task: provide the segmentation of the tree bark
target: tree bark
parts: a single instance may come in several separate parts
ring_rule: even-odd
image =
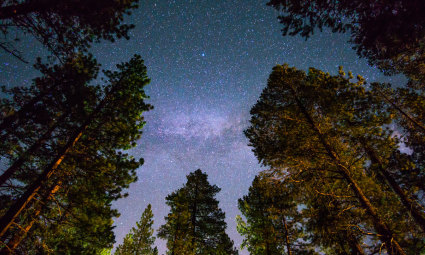
[[[285,230],[285,234],[287,253],[288,255],[292,255],[291,249],[290,246],[289,233],[286,220],[284,215],[283,217],[282,215],[282,219],[284,226]]]
[[[380,236],[381,241],[385,244],[388,254],[393,255],[405,255],[405,253],[397,241],[396,241],[392,232],[387,225],[381,218],[373,206],[370,201],[365,195],[360,187],[357,183],[352,177],[349,170],[341,160],[340,160],[338,155],[330,145],[322,133],[319,129],[309,113],[298,97],[294,88],[290,85],[289,87],[297,105],[306,119],[309,124],[318,137],[327,154],[337,167],[340,173],[347,182],[358,199],[362,206],[371,217],[376,230]]]
[[[13,254],[14,250],[17,248],[20,243],[26,236],[36,221],[37,217],[41,212],[43,208],[43,204],[45,204],[60,188],[60,183],[56,184],[58,185],[53,185],[49,190],[35,205],[36,209],[30,216],[32,220],[28,223],[26,227],[22,228],[19,229],[14,235],[7,243],[5,247],[1,250],[0,249],[0,254]]]
[[[9,209],[2,217],[0,220],[0,238],[4,235],[11,225],[17,216],[18,216],[31,200],[42,186],[51,176],[56,170],[63,160],[68,152],[71,150],[81,137],[88,127],[97,116],[107,103],[114,92],[118,90],[121,84],[122,77],[112,88],[109,92],[94,110],[86,119],[82,125],[72,134],[70,138],[66,144],[59,152],[52,162],[45,168],[41,175],[37,178],[35,182],[31,184],[28,188],[23,194]]]
[[[361,140],[366,152],[369,156],[372,162],[373,163],[377,164],[379,172],[384,178],[388,183],[393,190],[398,196],[402,203],[425,233],[425,215],[419,211],[414,201],[409,198],[388,171],[384,168],[381,160],[373,149],[363,140]]]

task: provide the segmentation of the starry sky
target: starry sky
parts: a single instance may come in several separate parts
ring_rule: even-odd
[[[274,65],[286,63],[304,70],[313,67],[336,74],[339,66],[363,76],[369,81],[383,81],[402,82],[399,78],[384,77],[376,68],[368,66],[366,60],[358,58],[347,42],[349,36],[342,34],[332,34],[328,31],[318,32],[307,41],[299,37],[283,37],[280,31],[281,27],[277,19],[278,13],[261,0],[140,0],[140,7],[125,21],[136,25],[129,40],[120,40],[114,43],[104,42],[94,45],[91,50],[105,69],[111,69],[117,63],[129,60],[135,54],[139,54],[144,58],[151,81],[146,90],[154,109],[145,115],[147,124],[137,147],[131,150],[131,154],[145,159],[145,163],[138,171],[138,181],[130,186],[129,196],[114,203],[114,207],[120,211],[121,217],[115,220],[115,231],[117,243],[121,242],[125,235],[140,217],[146,205],[152,204],[156,230],[162,224],[169,209],[165,204],[166,195],[179,188],[186,182],[186,175],[199,168],[209,175],[209,181],[223,189],[217,196],[221,207],[226,214],[227,232],[239,249],[242,239],[236,231],[235,217],[238,213],[237,200],[246,194],[255,175],[264,168],[260,166],[247,143],[242,131],[248,126],[249,111],[259,96]],[[28,84],[36,74],[30,64],[25,65],[0,52],[0,76],[2,85],[10,86]],[[31,58],[45,53],[30,37],[22,42],[25,55],[33,63]],[[160,254],[165,254],[165,241],[158,239],[157,243]],[[246,255],[248,251],[241,251],[241,255]]]

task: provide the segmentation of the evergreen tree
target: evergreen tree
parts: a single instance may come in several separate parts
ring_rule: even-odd
[[[58,88],[55,77],[63,77],[68,84],[75,84],[76,88],[70,86],[68,90],[54,90],[43,96],[41,101],[37,101],[38,107],[56,112],[51,118],[69,111],[66,118],[58,124],[55,130],[42,141],[43,145],[31,152],[24,149],[33,146],[36,137],[32,140],[6,131],[1,134],[7,137],[12,137],[2,153],[12,153],[10,165],[17,154],[25,151],[22,165],[6,179],[8,183],[15,183],[14,187],[5,186],[1,194],[7,197],[1,219],[3,243],[7,245],[4,249],[16,248],[16,253],[22,251],[26,254],[37,254],[50,251],[59,254],[73,254],[76,250],[80,254],[93,254],[111,246],[114,241],[112,218],[120,216],[116,210],[111,208],[111,202],[125,195],[122,191],[132,182],[136,180],[135,170],[144,162],[122,152],[136,145],[144,123],[142,113],[152,108],[143,101],[146,97],[143,88],[149,81],[146,75],[146,69],[139,55],[118,66],[118,71],[105,71],[105,86],[89,85],[90,79],[79,81],[87,70],[83,64],[75,76],[76,80],[70,75],[54,75],[61,74],[61,67],[48,68],[53,75],[40,79],[38,85],[51,84],[53,88]],[[10,130],[29,130],[33,126],[44,133],[48,126],[32,122],[31,115],[22,114],[11,122],[15,128]],[[15,149],[15,143],[26,147]],[[26,100],[22,105],[26,105],[35,95]],[[79,91],[88,91],[80,95]],[[73,92],[68,96],[67,91]]]
[[[244,238],[242,246],[247,248],[251,255],[296,254],[314,254],[313,250],[309,245],[309,240],[304,239],[303,227],[299,217],[300,214],[297,209],[296,198],[294,193],[290,191],[288,186],[278,180],[274,180],[268,175],[256,176],[250,188],[248,194],[238,201],[240,211],[246,219],[246,223],[240,216],[237,217],[238,231]]]
[[[393,185],[384,185],[378,180],[382,177],[387,182],[391,176],[386,176],[385,172],[370,165],[371,155],[365,152],[365,141],[372,137],[371,143],[378,145],[389,137],[392,131],[386,126],[392,122],[391,112],[385,113],[380,111],[370,110],[370,99],[361,79],[356,83],[350,83],[341,69],[339,76],[332,76],[311,68],[308,74],[285,65],[275,67],[268,81],[268,85],[251,111],[251,126],[246,132],[256,155],[261,162],[276,169],[283,169],[288,172],[288,177],[293,178],[303,173],[308,179],[308,183],[303,184],[319,193],[338,200],[342,212],[360,210],[364,212],[364,216],[358,215],[362,228],[373,227],[382,243],[387,247],[388,254],[405,254],[399,240],[403,242],[403,246],[410,247],[409,242],[415,240],[417,226],[413,225],[408,213],[409,208],[402,206],[402,199],[397,199],[400,194],[392,191]],[[396,233],[403,233],[403,238],[399,238]],[[408,224],[413,229],[405,229]]]
[[[166,197],[167,203],[171,208],[171,211],[166,218],[166,223],[160,228],[158,236],[167,240],[168,253],[173,255],[182,254],[237,254],[237,250],[233,249],[233,243],[225,232],[226,224],[224,220],[225,216],[224,212],[218,207],[218,202],[214,197],[221,190],[215,185],[210,185],[207,179],[207,175],[199,169],[188,175],[186,184],[181,188]]]
[[[151,205],[149,204],[142,214],[140,221],[136,223],[137,227],[133,227],[130,231],[125,237],[123,243],[118,246],[114,254],[117,255],[157,255],[158,251],[156,247],[152,247],[155,241],[155,237],[153,235],[154,230],[152,229],[153,221],[153,214],[151,209]]]

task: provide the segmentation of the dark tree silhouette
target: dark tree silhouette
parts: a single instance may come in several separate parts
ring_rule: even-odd
[[[283,26],[283,34],[295,35],[299,34],[306,38],[313,34],[316,28],[320,30],[326,27],[330,28],[333,32],[351,32],[351,41],[359,55],[368,59],[370,64],[379,66],[385,73],[390,74],[402,72],[409,78],[412,86],[425,88],[425,20],[423,16],[425,5],[422,0],[401,1],[355,0],[351,1],[345,0],[341,1],[333,0],[301,0],[271,0],[268,4],[283,12],[279,18]]]
[[[169,254],[224,254],[237,254],[237,250],[233,249],[233,243],[225,232],[226,224],[224,220],[225,216],[224,212],[218,207],[218,202],[214,197],[221,190],[215,185],[210,185],[207,179],[207,174],[198,169],[194,172],[188,175],[186,184],[178,190],[166,197],[167,203],[171,208],[171,211],[166,218],[166,224],[160,227],[158,236],[167,240],[167,246],[169,249]]]
[[[23,60],[23,57],[19,50],[15,48],[15,43],[9,38],[8,34],[15,28],[25,33],[33,36],[44,45],[54,54],[58,56],[68,55],[76,49],[84,51],[89,47],[91,43],[104,39],[112,41],[120,37],[128,38],[128,32],[134,25],[122,24],[125,15],[129,15],[132,11],[138,7],[138,0],[126,0],[122,1],[108,0],[99,1],[95,0],[89,0],[85,1],[79,0],[6,0],[1,2],[0,11],[0,31],[5,37],[0,43],[0,48]]]

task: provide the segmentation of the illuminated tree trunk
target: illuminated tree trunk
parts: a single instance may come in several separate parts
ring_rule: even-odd
[[[38,178],[32,183],[18,200],[14,203],[0,220],[0,239],[10,227],[15,219],[22,211],[28,204],[38,191],[48,179],[52,176],[67,154],[79,140],[88,127],[95,119],[102,109],[104,108],[112,94],[117,90],[118,90],[121,80],[119,80],[116,85],[112,87],[112,88],[109,92],[79,128],[75,131],[66,144],[60,151],[54,159],[44,170]]]
[[[363,207],[371,218],[376,230],[380,236],[381,241],[385,244],[388,254],[393,255],[405,255],[405,253],[397,241],[396,241],[392,232],[384,221],[382,220],[377,211],[358,184],[352,177],[350,172],[345,163],[339,159],[339,157],[317,126],[312,117],[307,110],[304,105],[298,97],[294,88],[291,85],[290,88],[291,92],[299,108],[314,132],[315,132],[326,152],[329,157],[337,167],[341,176],[345,179]]]
[[[425,218],[424,214],[420,212],[420,211],[417,207],[416,203],[408,197],[396,181],[386,169],[384,169],[382,162],[376,153],[372,148],[367,145],[366,141],[362,140],[362,143],[364,147],[366,152],[369,156],[372,162],[373,163],[377,164],[380,173],[385,179],[393,190],[399,197],[402,203],[422,229],[425,233]]]
[[[292,255],[291,249],[290,246],[289,233],[286,221],[285,216],[282,216],[282,219],[285,230],[285,237],[287,252],[288,255]]]
[[[40,189],[44,183],[48,180],[62,162],[66,155],[78,141],[82,137],[83,133],[87,128],[88,124],[85,124],[73,135],[66,145],[56,157],[42,173],[35,182],[31,184],[21,197],[12,205],[6,213],[0,220],[0,238],[3,236],[12,224],[15,219],[22,211],[32,199]]]
[[[352,255],[365,255],[365,254],[362,248],[356,239],[352,238],[354,239],[350,240],[350,244],[352,252]]]
[[[43,208],[43,204],[45,204],[60,188],[60,183],[56,184],[58,185],[53,185],[51,189],[35,204],[35,211],[30,215],[31,219],[31,221],[24,227],[19,229],[7,243],[5,248],[3,248],[0,252],[0,254],[13,254],[14,251],[25,237],[36,221],[38,216],[41,212]]]

